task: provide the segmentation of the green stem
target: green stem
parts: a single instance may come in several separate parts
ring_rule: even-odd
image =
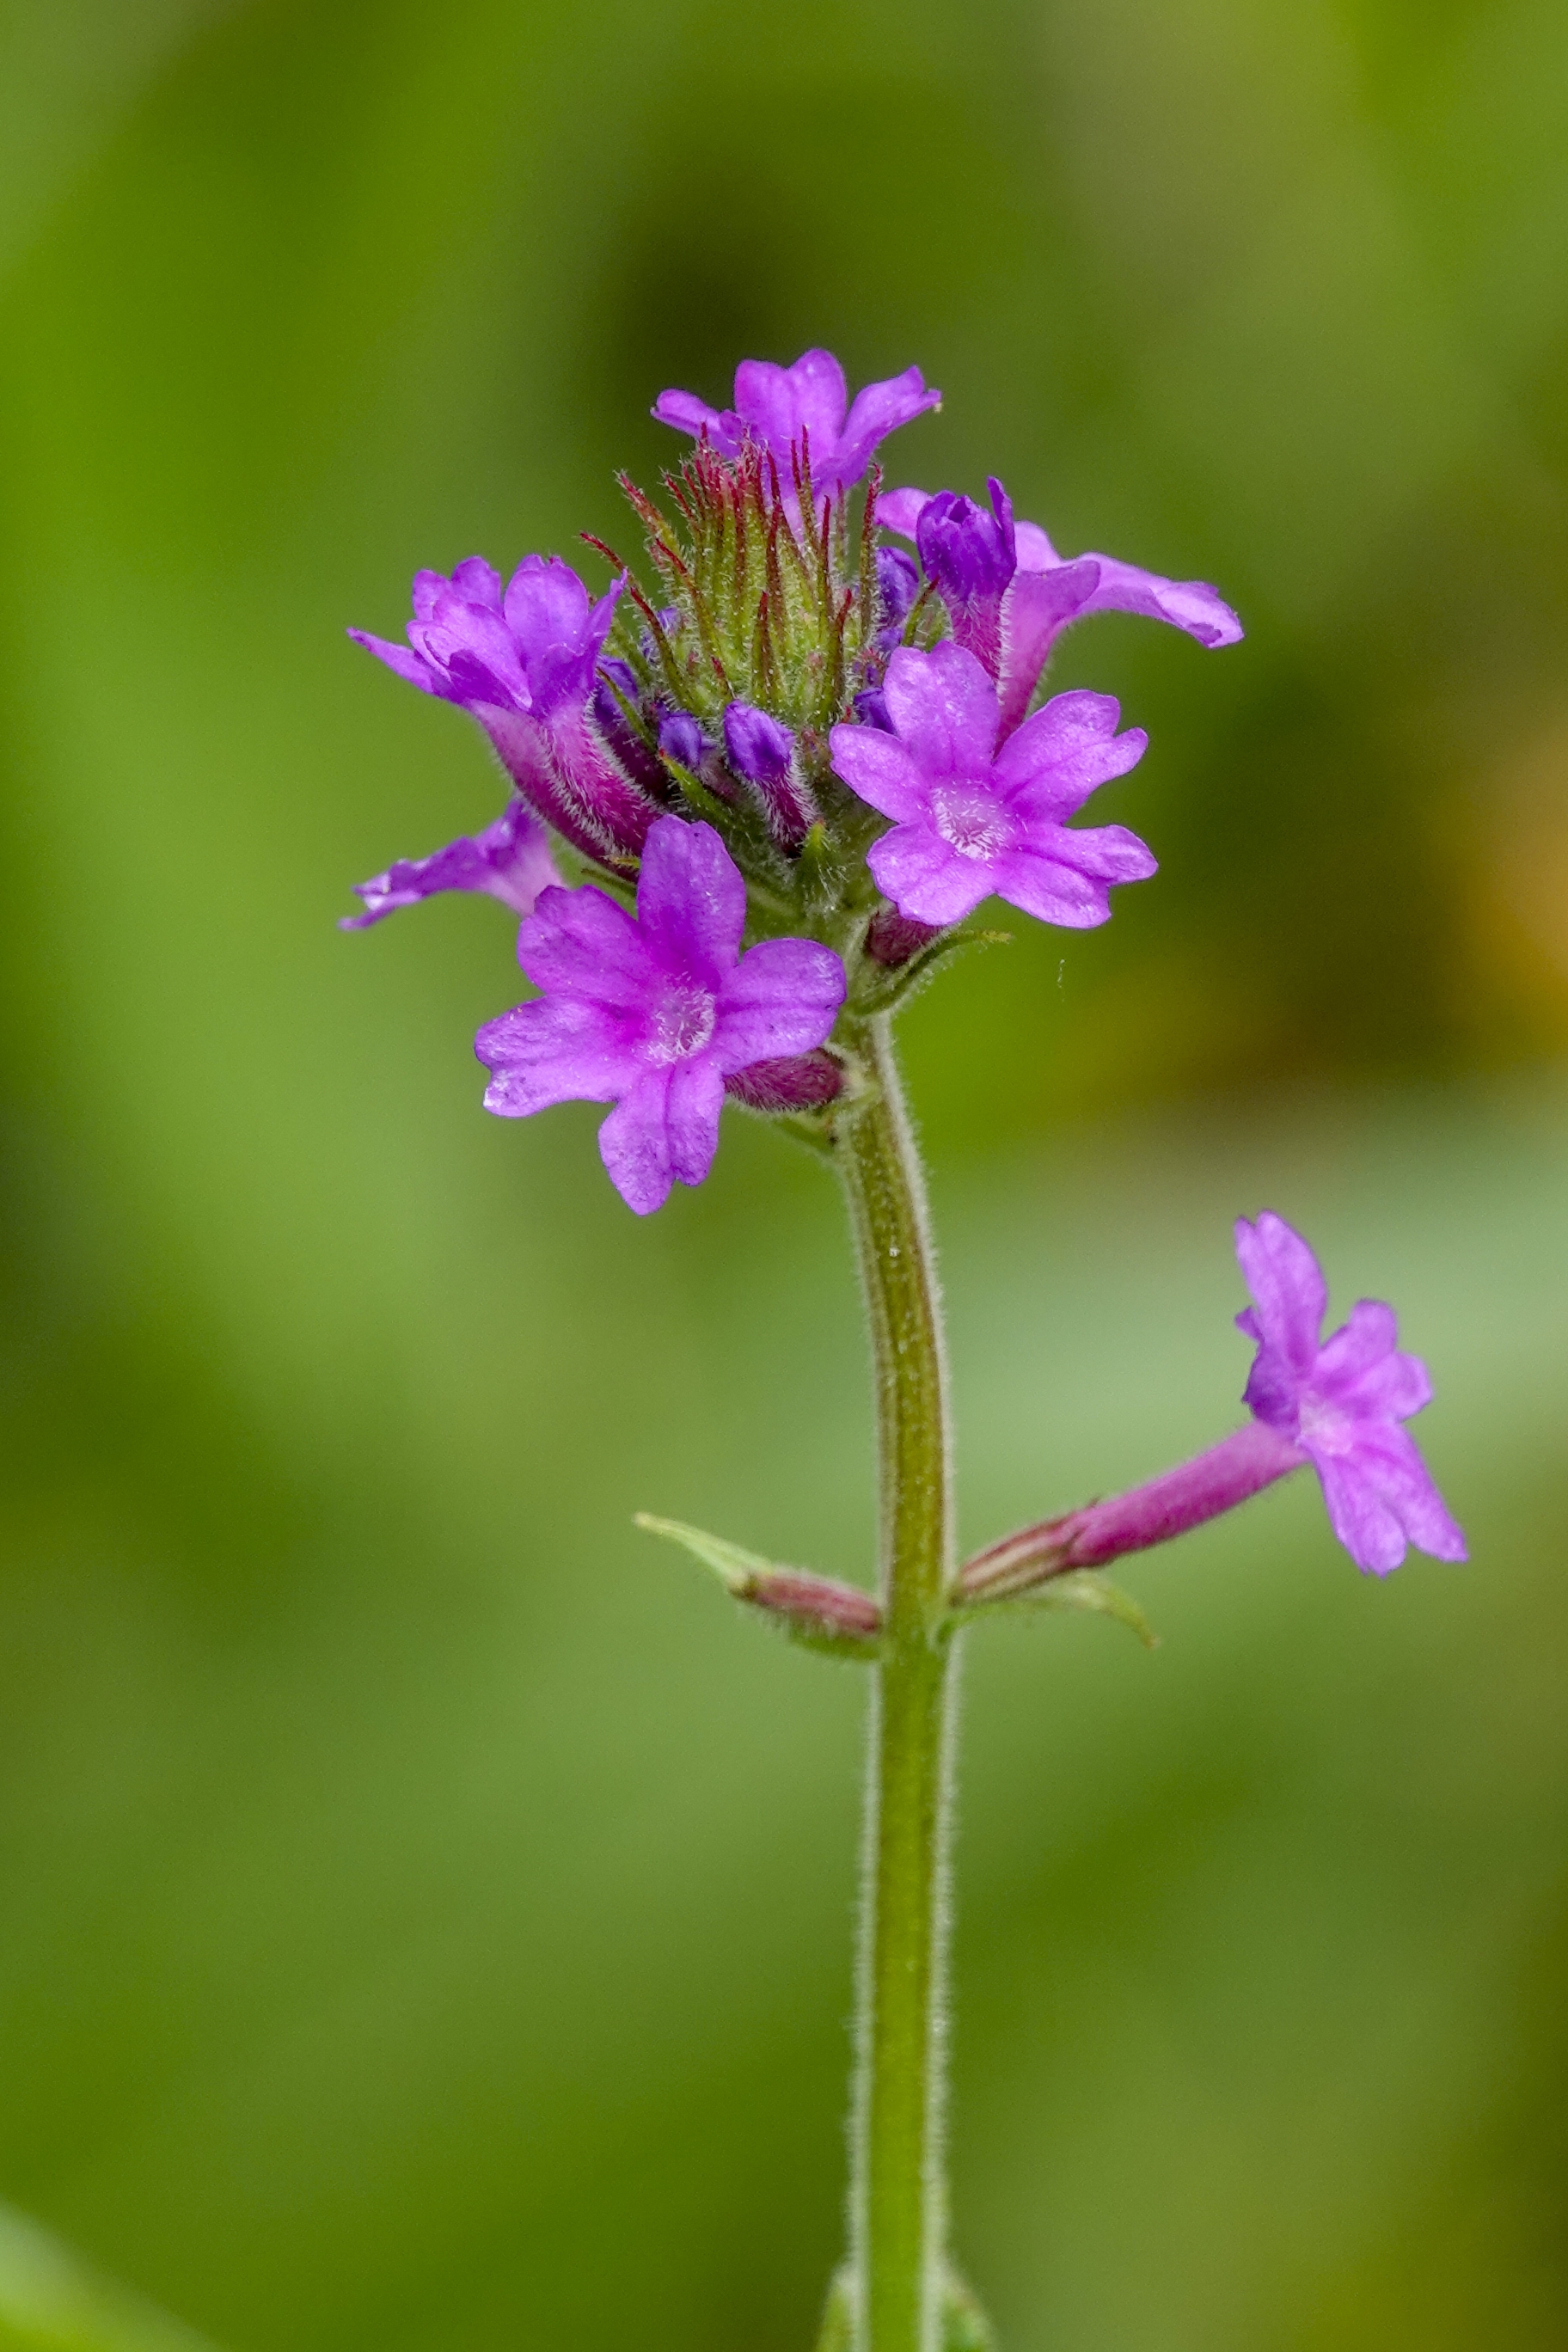
[[[855,2352],[934,2352],[946,2265],[942,2145],[951,1643],[947,1600],[952,1571],[945,1368],[939,1294],[919,1160],[907,1119],[885,1016],[858,1025],[853,1040],[871,1078],[869,1096],[843,1124],[837,1139],[872,1336],[878,1419],[880,1507],[880,1589],[886,1632],[872,1708],[857,2005],[857,2074],[851,2212],[858,2317]]]

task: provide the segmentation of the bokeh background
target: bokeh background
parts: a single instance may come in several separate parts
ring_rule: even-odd
[[[471,1032],[514,996],[511,926],[488,901],[447,901],[343,939],[348,882],[489,817],[496,787],[478,737],[348,645],[348,622],[396,635],[413,568],[626,534],[610,474],[673,454],[647,408],[666,383],[721,398],[737,358],[835,345],[858,381],[920,362],[948,403],[893,445],[894,478],[976,489],[993,468],[1058,541],[1218,582],[1249,625],[1234,652],[1110,617],[1069,637],[1058,677],[1118,692],[1153,748],[1112,797],[1163,861],[1099,935],[1033,934],[953,971],[904,1024],[951,1293],[967,1538],[1132,1481],[1234,1425],[1244,1366],[1229,1220],[1272,1204],[1319,1243],[1337,1297],[1391,1296],[1440,1386],[1423,1442],[1473,1541],[1474,1565],[1358,1579],[1302,1481],[1131,1570],[1163,1647],[1084,1619],[977,1636],[967,1666],[952,2138],[960,2243],[1011,2352],[1542,2352],[1568,2336],[1568,17],[1553,0],[796,0],[788,9],[479,0],[12,0],[0,19],[5,1284],[0,1362],[8,1464],[0,1542],[0,2196],[232,2352],[805,2352],[838,2242],[861,1685],[740,1622],[688,1563],[630,1530],[637,1507],[694,1518],[779,1557],[861,1574],[872,1526],[865,1367],[837,1200],[804,1153],[734,1117],[710,1184],[639,1224],[601,1180],[586,1108],[517,1127],[482,1116]]]

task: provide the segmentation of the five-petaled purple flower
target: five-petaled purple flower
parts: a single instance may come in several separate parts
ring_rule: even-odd
[[[1172,581],[1096,552],[1071,560],[1058,556],[1041,526],[1014,521],[1006,492],[994,478],[989,482],[992,515],[959,494],[903,489],[885,494],[878,501],[877,519],[881,525],[916,541],[927,569],[942,591],[958,641],[978,655],[999,685],[1003,733],[1021,722],[1057,636],[1069,623],[1103,610],[1124,611],[1166,621],[1213,648],[1238,641],[1244,633],[1237,614],[1207,583]]]
[[[786,500],[793,502],[792,450],[806,440],[813,488],[817,499],[838,498],[861,480],[879,443],[893,430],[941,404],[942,394],[926,386],[919,367],[862,388],[850,406],[843,368],[832,352],[814,348],[787,368],[760,361],[743,361],[736,370],[733,410],[715,411],[689,392],[667,389],[654,404],[653,415],[660,421],[708,442],[720,457],[734,459],[748,438],[763,446],[773,457]]]
[[[578,849],[597,860],[637,852],[658,811],[612,757],[592,716],[597,668],[624,581],[594,604],[578,575],[561,558],[526,557],[503,590],[499,573],[483,558],[468,558],[447,577],[426,570],[416,574],[406,647],[354,629],[348,633],[408,683],[466,709],[483,726],[519,792],[537,814]]]
[[[830,948],[801,939],[769,940],[740,952],[747,909],[745,883],[716,832],[706,824],[667,816],[655,824],[644,845],[635,918],[598,887],[546,889],[519,935],[519,961],[543,995],[489,1022],[479,1034],[475,1050],[492,1073],[485,1105],[501,1116],[521,1117],[563,1100],[611,1101],[616,1106],[600,1129],[601,1157],[613,1182],[634,1212],[646,1214],[662,1205],[675,1180],[692,1186],[705,1179],[714,1156],[725,1080],[755,1065],[808,1054],[826,1044],[847,992],[843,965]]]
[[[867,859],[878,885],[903,916],[940,927],[960,920],[994,892],[1045,922],[1080,929],[1109,919],[1109,886],[1145,878],[1157,869],[1146,845],[1121,825],[1079,830],[1066,824],[1098,785],[1131,769],[1147,747],[1142,730],[1116,735],[1120,709],[1113,698],[1079,690],[1056,697],[996,748],[999,718],[997,689],[975,656],[946,641],[927,653],[900,646],[889,658],[883,691],[889,726],[840,724],[830,734],[834,768],[861,799],[894,821],[893,829],[872,843]]]
[[[1236,1230],[1237,1257],[1256,1306],[1237,1316],[1237,1328],[1259,1344],[1243,1397],[1257,1420],[1296,1445],[1319,1473],[1333,1532],[1362,1570],[1384,1574],[1401,1564],[1408,1542],[1441,1560],[1466,1559],[1465,1538],[1442,1500],[1415,1443],[1400,1424],[1429,1402],[1433,1390],[1423,1361],[1398,1349],[1395,1312],[1381,1301],[1362,1300],[1327,1341],[1319,1342],[1328,1296],[1319,1263],[1306,1241],[1274,1213],[1263,1212],[1255,1224],[1239,1219]]]

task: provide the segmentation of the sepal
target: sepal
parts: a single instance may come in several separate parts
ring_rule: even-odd
[[[995,2337],[981,2305],[963,2280],[950,2268],[944,2288],[942,2309],[941,2352],[995,2352]]]
[[[831,2281],[816,2352],[853,2352],[854,2334],[854,2277],[851,2270],[847,2265],[837,2271]]]
[[[1007,1590],[973,1599],[958,1598],[954,1613],[967,1622],[1005,1610],[1033,1612],[1057,1608],[1107,1614],[1131,1629],[1147,1648],[1158,1647],[1158,1639],[1139,1602],[1098,1570],[1078,1570],[1049,1576],[1047,1580],[1023,1589]]]
[[[779,1566],[741,1547],[686,1523],[638,1512],[634,1517],[637,1527],[679,1544],[717,1576],[732,1598],[758,1610],[804,1646],[835,1656],[871,1662],[880,1654],[880,1609],[875,1598],[865,1591],[810,1572]]]
[[[962,927],[942,931],[901,963],[889,967],[867,960],[855,994],[855,1010],[865,1014],[894,1011],[928,982],[939,967],[967,949],[1011,944],[1013,934],[1005,931]]]

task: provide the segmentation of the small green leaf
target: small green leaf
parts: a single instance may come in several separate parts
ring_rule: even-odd
[[[214,2352],[207,2339],[103,2277],[31,2220],[9,2208],[0,2205],[0,2352]]]
[[[759,1580],[774,1570],[774,1562],[689,1524],[638,1512],[633,1521],[639,1528],[679,1544],[717,1576],[734,1598],[744,1600],[753,1591]]]
[[[1031,1612],[1057,1609],[1085,1611],[1111,1616],[1132,1630],[1147,1648],[1158,1647],[1158,1641],[1140,1603],[1098,1570],[1079,1570],[1054,1576],[1033,1587],[990,1601],[982,1601],[960,1612],[968,1620],[1005,1611]]]

